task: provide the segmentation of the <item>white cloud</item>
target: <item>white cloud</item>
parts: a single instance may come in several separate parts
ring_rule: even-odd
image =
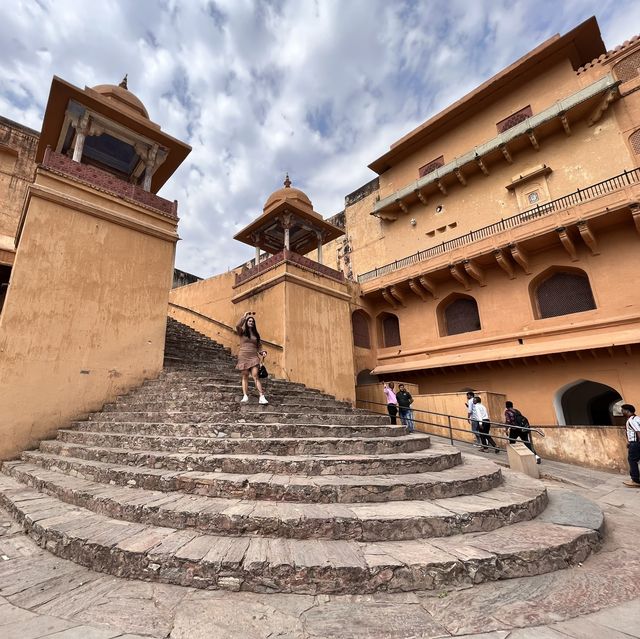
[[[143,100],[151,116],[165,131],[192,144],[193,152],[160,194],[179,201],[180,235],[176,266],[204,277],[227,269],[251,257],[253,250],[232,240],[233,234],[259,213],[266,197],[280,185],[287,170],[296,185],[307,191],[318,211],[330,216],[343,208],[343,196],[374,177],[365,166],[386,150],[393,141],[555,33],[563,33],[596,12],[609,48],[632,36],[634,25],[640,24],[640,3],[629,0],[510,1],[502,0],[397,1],[373,0],[296,0],[250,1],[111,0],[82,6],[71,0],[39,0],[27,3],[3,3],[0,9],[0,114],[39,130],[53,73],[79,86],[118,82],[128,72],[131,89]]]

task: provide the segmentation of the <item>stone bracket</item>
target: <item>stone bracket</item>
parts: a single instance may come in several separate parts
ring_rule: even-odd
[[[499,266],[506,272],[510,279],[515,279],[516,275],[512,264],[508,257],[503,251],[502,249],[496,249],[494,252],[494,256]]]
[[[513,258],[523,270],[527,274],[531,273],[529,266],[529,261],[528,256],[526,252],[522,247],[515,243],[509,245],[509,249]]]
[[[579,221],[577,225],[579,231],[582,238],[584,242],[591,251],[593,255],[599,255],[600,253],[598,247],[597,240],[593,231],[589,225],[587,221]]]
[[[560,240],[567,253],[568,253],[572,261],[578,261],[577,249],[575,243],[569,235],[566,227],[558,227],[556,230],[558,234]]]
[[[460,269],[459,265],[451,264],[449,268],[451,275],[463,286],[466,291],[470,290],[470,284],[464,272]]]
[[[484,272],[477,264],[474,260],[465,260],[463,263],[465,271],[475,280],[479,283],[481,287],[486,286],[486,280]]]

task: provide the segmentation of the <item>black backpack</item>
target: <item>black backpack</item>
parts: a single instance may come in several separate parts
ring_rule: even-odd
[[[529,420],[517,409],[514,408],[513,410],[515,417],[515,426],[522,428],[529,428],[530,426]]]

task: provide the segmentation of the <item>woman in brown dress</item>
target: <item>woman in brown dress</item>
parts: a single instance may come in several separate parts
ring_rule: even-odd
[[[266,355],[266,351],[261,351],[261,342],[259,333],[257,329],[254,315],[256,314],[251,312],[246,312],[236,326],[236,330],[240,338],[240,346],[238,354],[238,361],[236,369],[241,371],[243,396],[240,403],[245,403],[249,401],[248,394],[248,383],[250,373],[260,394],[259,400],[259,404],[269,404],[264,394],[261,382],[258,376],[258,372],[261,361]]]

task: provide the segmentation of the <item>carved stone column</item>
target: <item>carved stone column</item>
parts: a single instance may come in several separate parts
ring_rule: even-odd
[[[86,135],[88,134],[90,125],[90,117],[88,112],[85,112],[76,125],[76,133],[73,154],[72,159],[76,162],[81,162]]]

